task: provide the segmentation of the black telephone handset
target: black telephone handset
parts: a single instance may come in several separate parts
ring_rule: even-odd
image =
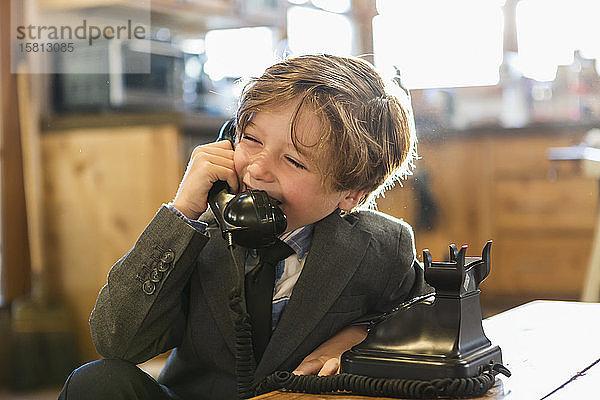
[[[271,245],[277,240],[277,236],[284,232],[287,226],[286,216],[273,199],[272,200],[264,190],[250,190],[233,195],[229,186],[225,181],[217,181],[209,191],[207,201],[215,217],[229,248],[236,245],[248,248],[259,248]],[[231,119],[222,126],[217,140],[229,140],[233,148],[235,133],[235,120]]]

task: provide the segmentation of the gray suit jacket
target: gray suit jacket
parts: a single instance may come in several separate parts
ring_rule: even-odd
[[[114,265],[109,273],[108,282],[101,290],[90,320],[93,341],[99,353],[108,358],[118,358],[140,363],[168,350],[174,350],[158,380],[184,398],[217,400],[235,398],[236,384],[234,373],[234,337],[233,314],[229,307],[229,296],[235,277],[232,259],[217,228],[213,225],[202,235],[164,207],[158,212],[130,251]],[[277,370],[293,370],[314,349],[344,327],[368,314],[386,311],[402,301],[424,291],[422,267],[416,262],[412,229],[404,222],[374,211],[361,211],[344,217],[335,212],[317,223],[307,260],[255,374],[258,380]],[[236,247],[235,256],[239,265],[244,265],[246,249]]]

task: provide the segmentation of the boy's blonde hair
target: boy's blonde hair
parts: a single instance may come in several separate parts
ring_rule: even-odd
[[[292,121],[291,134],[292,143],[299,153],[312,156],[326,186],[335,191],[364,190],[369,193],[360,200],[359,205],[374,205],[375,197],[410,172],[416,153],[416,137],[409,96],[397,85],[386,85],[370,63],[360,59],[327,55],[306,55],[279,62],[266,69],[263,76],[249,80],[242,92],[236,118],[237,132],[243,132],[254,114],[266,109],[273,110],[295,101],[298,105]],[[294,127],[303,112],[313,112],[319,119],[322,126],[320,138],[315,144],[300,143]],[[317,148],[309,153],[308,148]]]

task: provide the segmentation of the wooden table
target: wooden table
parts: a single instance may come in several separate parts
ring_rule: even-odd
[[[510,379],[498,374],[495,385],[482,399],[506,399],[525,400],[546,399],[551,400],[600,398],[600,389],[597,384],[600,380],[600,303],[590,303],[547,301],[534,301],[484,320],[484,330],[491,341],[502,348],[504,365],[512,371]],[[311,395],[276,391],[252,398],[256,400],[294,400],[359,399],[370,400],[383,398],[356,396],[340,393],[324,395]]]

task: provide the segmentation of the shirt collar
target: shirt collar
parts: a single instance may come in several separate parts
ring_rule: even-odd
[[[304,226],[283,234],[279,236],[279,240],[280,239],[291,247],[297,254],[299,259],[301,259],[305,256],[309,249],[312,241],[312,236],[314,229],[314,224],[310,224],[305,226]]]

